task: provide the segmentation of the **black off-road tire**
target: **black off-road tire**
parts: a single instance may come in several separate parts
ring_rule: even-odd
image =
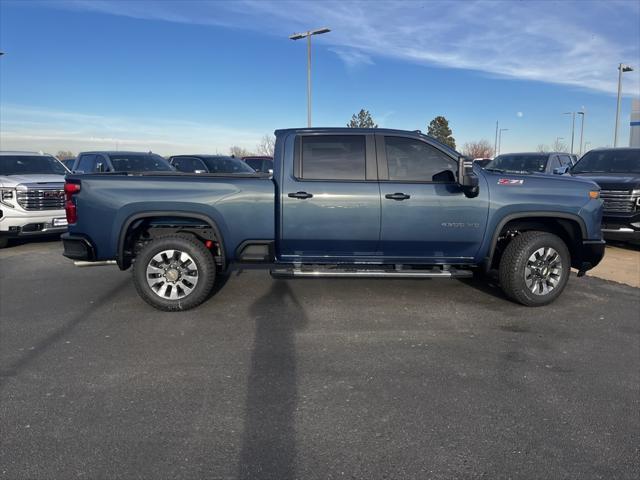
[[[159,237],[149,243],[144,247],[136,258],[133,268],[133,279],[137,292],[142,299],[155,308],[164,311],[182,311],[191,309],[199,305],[208,298],[213,288],[216,276],[216,266],[212,253],[195,237],[177,234]],[[185,253],[191,257],[197,268],[198,274],[198,279],[192,291],[184,297],[177,299],[164,298],[157,294],[147,282],[147,267],[156,255],[167,250],[177,250]]]
[[[8,246],[8,241],[9,241],[8,237],[2,236],[0,236],[0,249],[4,248]]]
[[[566,245],[561,238],[551,233],[539,231],[529,231],[516,236],[507,246],[502,256],[499,267],[499,278],[502,290],[511,299],[526,306],[534,307],[547,305],[554,301],[564,290],[570,275],[571,261],[570,254]],[[553,248],[559,255],[562,268],[557,285],[549,292],[545,294],[535,294],[525,283],[525,270],[529,259],[539,248]]]

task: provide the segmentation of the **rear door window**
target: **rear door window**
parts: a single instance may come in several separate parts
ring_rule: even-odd
[[[570,156],[568,155],[559,155],[559,159],[562,166],[570,166],[572,165],[572,161]]]
[[[198,170],[208,171],[206,167],[203,162],[199,159],[194,157],[177,157],[172,160],[172,164],[178,171],[182,172],[193,173]]]
[[[320,136],[302,136],[301,141],[301,175],[302,179],[351,180],[365,180],[366,165],[365,144],[365,135],[322,135]]]
[[[96,155],[92,154],[85,154],[80,157],[76,171],[84,173],[91,173],[96,171]]]

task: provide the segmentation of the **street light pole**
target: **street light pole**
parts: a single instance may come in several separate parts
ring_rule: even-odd
[[[292,40],[298,40],[303,38],[307,38],[307,93],[308,127],[310,128],[312,124],[312,118],[311,81],[311,36],[330,32],[330,28],[320,28],[322,29],[313,30],[301,33],[296,33],[288,37]]]
[[[585,116],[585,112],[583,111],[579,111],[581,112],[577,112],[577,114],[582,116],[581,121],[580,143],[579,150],[579,155],[581,158],[583,151],[583,136],[584,128]]]
[[[495,134],[494,151],[494,157],[497,156],[498,138],[499,121],[496,121],[496,130]]]
[[[618,79],[617,104],[615,124],[614,137],[614,142],[613,146],[617,148],[618,134],[619,115],[621,104],[622,75],[622,73],[634,71],[631,66],[620,63],[618,67],[619,72]]]
[[[575,118],[576,112],[565,112],[562,114],[572,115],[572,122],[571,141],[571,154],[573,154],[574,144],[574,140],[575,122]]]
[[[498,142],[498,155],[501,149],[501,141],[502,133],[503,131],[507,131],[510,129],[504,128],[503,129],[499,129]]]

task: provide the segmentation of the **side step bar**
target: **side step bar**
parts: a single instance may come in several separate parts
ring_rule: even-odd
[[[430,278],[468,278],[473,276],[472,270],[459,270],[452,267],[447,269],[436,268],[430,269],[417,269],[413,270],[407,269],[332,269],[318,268],[314,269],[292,268],[275,268],[270,271],[272,277],[277,278],[387,278],[401,278],[405,279]]]

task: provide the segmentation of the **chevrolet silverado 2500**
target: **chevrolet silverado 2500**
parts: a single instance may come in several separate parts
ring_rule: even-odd
[[[233,175],[119,172],[68,176],[65,188],[69,232],[63,236],[64,255],[85,264],[117,264],[123,271],[133,265],[133,281],[142,299],[161,310],[184,310],[200,304],[210,295],[216,277],[238,264],[260,264],[277,277],[325,277],[451,278],[472,276],[473,271],[497,270],[502,288],[511,299],[528,306],[546,305],[558,297],[569,279],[571,266],[582,274],[599,263],[605,250],[600,229],[602,209],[598,186],[589,180],[481,169],[455,151],[420,132],[378,129],[311,128],[277,130],[273,176],[255,173]]]

